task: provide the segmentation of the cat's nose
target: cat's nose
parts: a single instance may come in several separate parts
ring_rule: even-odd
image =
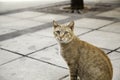
[[[62,37],[60,37],[60,41],[62,41]]]
[[[60,37],[59,40],[62,41],[63,39],[63,37]]]

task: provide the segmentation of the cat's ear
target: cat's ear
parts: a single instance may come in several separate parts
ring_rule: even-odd
[[[53,24],[54,28],[58,27],[60,25],[54,20],[53,19]]]
[[[70,29],[73,30],[74,26],[74,21],[71,21],[68,25],[68,27],[72,28]]]

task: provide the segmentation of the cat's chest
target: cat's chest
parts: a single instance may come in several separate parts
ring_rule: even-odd
[[[60,49],[60,52],[63,58],[67,59],[65,60],[74,59],[79,56],[79,54],[77,48],[75,48],[73,49],[72,47],[68,49]]]

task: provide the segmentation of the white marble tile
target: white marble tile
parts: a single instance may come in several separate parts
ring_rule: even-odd
[[[68,16],[59,15],[55,14],[47,14],[37,17],[33,18],[33,20],[43,22],[52,22],[54,20],[60,20],[68,18]]]
[[[113,32],[120,33],[120,22],[119,22],[112,24],[104,27],[99,30],[101,30]]]
[[[13,53],[0,49],[0,65],[1,65],[9,61],[17,58],[21,56],[18,55]]]
[[[59,52],[58,46],[52,46],[54,47],[50,47],[38,52],[31,55],[30,56],[41,60],[49,62],[53,64],[60,65],[58,66],[66,67],[67,69],[67,64],[66,63],[62,57]]]
[[[36,32],[33,34],[45,36],[54,37],[53,30],[55,29],[51,28],[46,28],[48,29],[44,29]],[[90,31],[90,29],[79,28],[77,27],[74,29],[75,35],[79,35],[86,32]]]
[[[28,28],[34,27],[40,25],[44,24],[39,22],[27,20],[20,20],[18,21],[17,21],[9,23],[5,23],[0,25],[2,27],[9,28],[9,29],[22,30]]]
[[[9,33],[16,31],[17,30],[11,29],[0,27],[0,35],[6,34]]]
[[[77,27],[88,28],[95,29],[106,25],[111,23],[112,21],[105,20],[99,19],[87,18],[83,18],[75,21],[75,26]]]
[[[40,36],[30,34],[28,35],[24,35],[14,38],[4,41],[0,42],[0,47],[13,51],[18,52],[22,54],[27,54],[35,51],[46,47],[51,45],[55,44],[56,40],[55,42],[54,38],[51,38]]]
[[[33,60],[33,59],[26,58],[22,58],[17,60],[2,66],[0,66],[0,79],[3,80],[59,80],[59,78],[60,78],[68,73],[68,70],[64,69],[54,66],[53,66],[49,64],[38,61]]]
[[[25,18],[29,18],[33,17],[40,16],[46,13],[42,13],[33,11],[23,11],[25,12],[21,12],[10,14],[6,15],[9,16],[19,18],[23,18],[21,19]]]
[[[119,9],[115,9],[113,10],[112,10],[98,14],[97,16],[107,17],[116,18],[120,19],[120,10]]]
[[[3,24],[14,22],[19,20],[21,20],[16,18],[5,16],[0,16],[0,27],[2,23]]]
[[[80,40],[81,39],[90,43],[94,45],[102,48],[111,49],[115,49],[119,47],[120,45],[120,34],[113,33],[100,31],[95,31],[91,32],[87,34],[80,36]]]

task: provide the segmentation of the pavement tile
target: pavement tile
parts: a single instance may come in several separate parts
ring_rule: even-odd
[[[22,54],[27,54],[35,51],[46,47],[51,45],[55,44],[56,41],[52,38],[40,36],[29,34],[30,35],[26,34],[28,35],[24,35],[14,38],[4,41],[0,42],[0,47],[13,51],[18,52]]]
[[[29,18],[39,16],[43,15],[44,13],[37,12],[33,11],[23,11],[25,12],[21,12],[10,14],[6,15],[9,16],[19,18],[25,19],[23,18]]]
[[[55,14],[47,14],[37,17],[33,18],[33,20],[43,22],[52,22],[54,20],[60,20],[68,18],[68,16],[59,15]]]
[[[120,53],[116,52],[113,52],[108,55],[108,56],[110,59],[112,63],[113,69],[113,80],[120,80],[120,75],[119,77],[120,73]]]
[[[120,22],[119,22],[112,24],[104,27],[99,30],[101,30],[113,32],[120,33]]]
[[[16,18],[5,16],[0,16],[0,27],[2,23],[3,24],[14,22],[19,20],[21,20]]]
[[[54,37],[53,32],[53,28],[46,28],[48,29],[44,29],[36,32],[33,34],[45,36]],[[74,31],[76,35],[79,35],[86,32],[90,31],[92,29],[88,29],[80,28],[76,27]]]
[[[81,18],[83,19],[75,20],[75,26],[77,27],[88,28],[95,29],[106,25],[112,23],[112,21],[104,20],[100,19],[86,18]]]
[[[105,12],[98,14],[97,16],[107,17],[116,18],[120,19],[120,12],[119,8],[116,8],[116,9]],[[108,14],[109,14],[109,15],[108,16]]]
[[[41,25],[44,24],[39,22],[27,20],[20,20],[18,21],[17,21],[9,23],[5,23],[0,25],[2,27],[9,28],[10,29],[21,30],[29,28],[39,26],[37,25]]]
[[[119,77],[120,73],[120,68],[114,68],[114,65],[113,68],[114,69],[113,72],[113,80],[120,80],[120,75]],[[119,63],[120,61],[120,60],[118,61]],[[119,65],[119,67],[120,67],[120,66]]]
[[[38,59],[52,63],[60,66],[65,67],[67,68],[67,64],[66,63],[62,57],[59,52],[58,46],[52,46],[54,47],[50,47],[43,50],[35,53],[31,55],[28,56],[30,56]]]
[[[119,38],[120,34],[113,33],[100,31],[94,31],[89,33],[88,33],[84,35],[80,36],[80,39],[88,42],[92,44],[101,48],[104,48],[113,50],[119,47],[120,45],[120,41],[119,43],[120,39],[120,36]]]
[[[6,34],[9,33],[16,31],[17,30],[11,29],[0,27],[0,35]]]
[[[0,66],[0,79],[3,80],[60,80],[58,79],[67,74],[68,74],[68,70],[64,69],[54,66],[53,66],[49,64],[38,61],[33,60],[33,59],[26,58],[22,58],[17,60],[2,66]]]
[[[13,53],[3,50],[0,49],[0,65],[1,65],[7,62],[16,58],[21,57],[18,55]]]

